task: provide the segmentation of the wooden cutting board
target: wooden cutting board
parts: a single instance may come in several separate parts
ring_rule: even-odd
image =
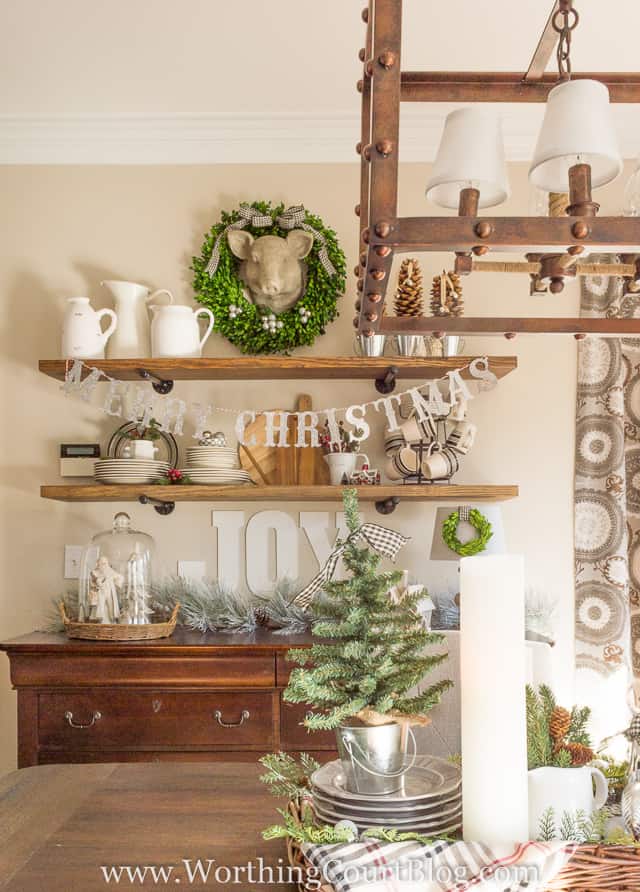
[[[288,448],[270,447],[265,445],[266,433],[266,417],[261,413],[245,430],[245,440],[249,442],[255,437],[256,445],[248,447],[252,457],[259,466],[265,479],[257,471],[244,448],[240,446],[240,458],[242,467],[249,472],[253,481],[261,485],[280,485],[308,485],[327,484],[329,480],[329,471],[321,449],[312,447],[298,448],[291,444]],[[298,397],[294,411],[312,411],[312,397],[304,394]],[[294,445],[297,439],[297,422],[295,418],[289,418],[288,442]]]

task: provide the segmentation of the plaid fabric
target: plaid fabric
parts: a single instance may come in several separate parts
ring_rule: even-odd
[[[338,563],[347,546],[363,539],[375,551],[394,560],[401,547],[411,540],[407,537],[374,523],[365,523],[355,531],[336,549],[332,552],[324,566],[320,571],[302,591],[296,595],[291,604],[303,609],[307,608],[312,602],[315,596],[322,588],[324,583],[332,578]]]
[[[331,885],[336,892],[422,892],[463,892],[467,890],[486,892],[532,892],[541,889],[562,870],[575,850],[575,845],[560,841],[546,844],[531,842],[509,846],[491,848],[481,843],[435,841],[431,846],[415,842],[387,843],[369,841],[343,845],[319,846],[303,844],[303,853],[315,877]]]
[[[314,240],[320,244],[318,258],[329,277],[335,276],[336,271],[329,257],[326,246],[326,240],[323,235],[305,222],[306,212],[303,205],[289,207],[274,221],[281,229],[288,230],[300,228],[313,234]],[[255,228],[264,228],[273,226],[274,220],[270,215],[264,214],[250,206],[241,205],[238,210],[240,218],[225,228],[216,239],[206,270],[210,277],[214,275],[219,264],[220,256],[220,245],[221,241],[230,229],[243,229],[250,224]]]

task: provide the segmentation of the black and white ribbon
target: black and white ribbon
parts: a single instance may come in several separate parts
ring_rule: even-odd
[[[377,553],[394,560],[400,548],[410,541],[410,538],[374,523],[365,523],[349,535],[330,555],[324,566],[308,585],[292,600],[291,604],[302,609],[307,609],[318,592],[322,590],[324,583],[332,579],[339,561],[346,548],[363,539]]]
[[[335,275],[336,271],[329,257],[324,235],[305,222],[306,212],[302,205],[288,207],[282,214],[275,218],[275,224],[283,230],[291,230],[299,228],[311,233],[320,246],[318,257],[324,269],[330,277]],[[238,210],[239,219],[225,228],[216,239],[206,271],[211,277],[216,273],[220,259],[220,243],[230,229],[243,229],[249,225],[255,228],[266,228],[274,225],[274,219],[269,214],[264,214],[255,208],[247,205],[241,205]]]

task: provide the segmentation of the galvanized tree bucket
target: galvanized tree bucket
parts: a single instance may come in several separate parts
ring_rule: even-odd
[[[396,723],[377,726],[369,726],[358,723],[351,725],[341,725],[336,730],[338,753],[344,769],[346,788],[351,792],[370,795],[385,795],[396,792],[402,788],[403,778],[415,761],[416,753],[416,742],[412,730],[407,726],[407,733],[403,734],[403,726]],[[408,756],[407,745],[411,741],[412,753]]]

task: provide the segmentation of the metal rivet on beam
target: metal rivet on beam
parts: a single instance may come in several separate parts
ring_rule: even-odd
[[[379,293],[368,293],[367,298],[371,303],[376,304],[380,303],[382,300],[382,295]]]
[[[385,257],[389,255],[392,251],[391,247],[384,245],[377,245],[374,250],[376,255],[380,257]]]
[[[369,244],[370,240],[370,232],[369,228],[365,228],[367,229],[364,229],[361,235],[362,240],[364,244]]]
[[[370,273],[371,277],[376,281],[380,281],[384,279],[386,274],[383,269],[372,269]]]
[[[362,150],[362,155],[366,161],[370,161],[371,159],[371,152],[372,148],[371,144],[367,144]]]
[[[484,245],[479,245],[481,246],[476,246],[472,248],[473,254],[477,256],[483,256],[489,252],[488,246]]]
[[[356,204],[354,208],[354,212],[356,217],[360,217],[361,212],[361,208],[360,204]]]
[[[377,321],[378,319],[378,313],[374,312],[367,312],[365,315],[365,319],[370,322],[373,323]]]
[[[364,7],[361,13],[362,22],[363,21],[364,23],[368,23],[369,19],[369,11],[368,7]]]
[[[373,336],[375,332],[371,329],[367,329],[362,332],[362,333],[365,337],[369,338]]]
[[[375,224],[375,232],[378,237],[382,238],[386,238],[390,235],[391,231],[391,225],[385,221],[381,221]]]
[[[374,64],[372,60],[367,60],[364,70],[367,77],[373,77],[375,68]]]
[[[392,154],[393,150],[393,144],[391,140],[387,139],[382,139],[376,143],[376,148],[378,152],[382,157],[387,158]]]
[[[364,47],[359,50],[358,55],[358,59],[362,62],[364,62],[366,57],[366,51]]]
[[[364,279],[360,278],[359,278],[357,282],[357,286],[356,286],[358,291],[363,291],[364,283]]]
[[[577,221],[572,228],[572,233],[576,239],[583,239],[587,237],[590,232],[589,226],[583,221]]]
[[[362,93],[363,92],[364,84],[363,80],[361,79],[359,80],[358,80],[356,85],[358,93]]]
[[[378,56],[378,61],[381,66],[382,67],[387,70],[391,69],[394,65],[396,61],[396,56],[393,52],[389,51],[385,51]]]
[[[476,225],[475,230],[476,235],[480,238],[485,239],[489,237],[493,233],[493,228],[491,224],[487,221],[481,221]]]

